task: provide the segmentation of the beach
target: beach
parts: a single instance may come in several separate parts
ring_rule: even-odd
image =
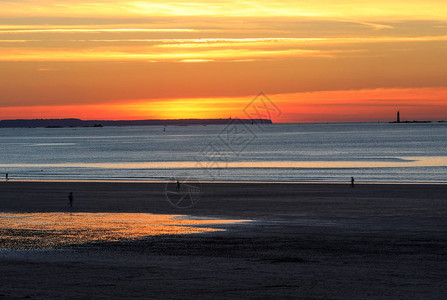
[[[210,227],[224,230],[211,232],[175,235],[150,236],[132,240],[99,242],[68,245],[54,249],[31,249],[17,250],[5,249],[5,238],[0,239],[0,298],[107,298],[114,297],[125,298],[140,297],[166,299],[173,298],[292,298],[323,299],[368,298],[419,298],[442,299],[447,291],[447,185],[435,184],[357,184],[353,189],[349,184],[289,183],[190,183],[201,189],[201,197],[192,208],[177,209],[166,200],[166,183],[72,182],[11,182],[0,182],[0,211],[4,213],[142,213],[184,215],[202,218],[233,220],[252,220],[248,222],[216,224]],[[71,191],[74,196],[73,207],[69,207],[68,196]]]

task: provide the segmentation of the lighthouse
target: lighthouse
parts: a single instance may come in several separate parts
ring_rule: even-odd
[[[398,110],[397,115],[397,121],[395,122],[400,123],[400,113]]]

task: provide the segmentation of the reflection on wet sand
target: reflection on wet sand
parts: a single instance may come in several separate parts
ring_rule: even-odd
[[[246,220],[227,220],[193,219],[183,215],[159,215],[139,213],[0,213],[0,249],[30,249],[49,248],[91,242],[128,240],[137,239],[147,236],[178,234],[186,234],[219,231],[224,229],[198,227],[193,225],[208,225],[241,222]]]

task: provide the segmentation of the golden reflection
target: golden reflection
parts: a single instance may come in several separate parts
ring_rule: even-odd
[[[447,156],[412,156],[410,157],[390,157],[388,161],[379,160],[363,161],[267,161],[263,162],[255,161],[227,162],[208,162],[204,161],[199,163],[194,161],[164,162],[133,162],[111,163],[63,163],[41,164],[0,164],[0,167],[9,168],[23,168],[58,167],[63,168],[67,167],[80,168],[122,169],[143,169],[150,168],[154,169],[201,168],[208,166],[215,168],[371,168],[402,167],[434,167],[436,166],[447,167]]]
[[[47,248],[91,242],[131,240],[139,239],[147,236],[187,234],[220,231],[224,229],[202,227],[196,227],[196,225],[209,225],[224,224],[248,221],[246,220],[220,220],[192,219],[182,215],[159,215],[140,213],[0,213],[0,249],[26,249]]]

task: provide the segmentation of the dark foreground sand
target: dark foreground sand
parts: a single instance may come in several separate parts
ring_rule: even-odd
[[[29,183],[9,182],[0,184],[0,212],[69,212],[67,194],[73,190],[75,197],[75,207],[70,211],[89,212],[138,212],[179,214],[236,219],[252,219],[257,221],[248,224],[218,225],[228,231],[180,236],[158,236],[136,241],[92,244],[67,247],[57,250],[0,250],[0,298],[127,298],[134,297],[157,298],[259,298],[356,299],[369,298],[392,299],[446,299],[447,292],[447,185],[358,185],[354,188],[344,185],[318,184],[202,184],[203,196],[194,208],[182,210],[172,207],[164,198],[164,184],[130,183]]]

